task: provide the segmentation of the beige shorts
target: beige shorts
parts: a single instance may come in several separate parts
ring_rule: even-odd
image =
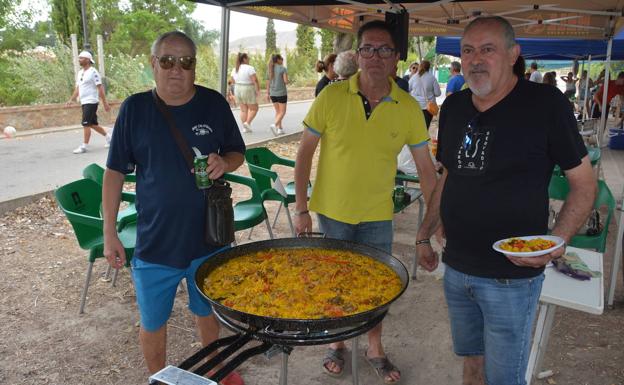
[[[254,84],[235,84],[234,91],[235,89],[235,95],[236,99],[239,104],[257,104],[256,95],[256,90]]]

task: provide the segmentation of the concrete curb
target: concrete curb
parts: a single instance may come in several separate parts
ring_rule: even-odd
[[[30,195],[12,199],[4,202],[0,202],[0,215],[3,215],[8,212],[27,205],[34,202],[38,200],[44,196],[53,192],[55,190],[47,191]]]

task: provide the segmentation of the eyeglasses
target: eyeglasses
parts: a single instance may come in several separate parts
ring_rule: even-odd
[[[181,68],[185,70],[191,70],[195,68],[196,58],[191,56],[186,56],[178,57],[170,55],[164,55],[160,57],[155,56],[159,63],[160,68],[166,70],[173,68],[175,66],[176,62],[179,63]]]
[[[466,129],[463,144],[464,151],[468,151],[472,149],[477,139],[480,134],[477,127],[477,122],[479,115],[474,116],[468,123]]]
[[[391,57],[396,49],[384,46],[376,48],[369,46],[365,46],[357,49],[357,51],[362,58],[368,59],[373,57],[376,52],[380,58],[385,59]]]

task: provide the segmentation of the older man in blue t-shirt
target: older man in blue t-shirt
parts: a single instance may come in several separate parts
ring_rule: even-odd
[[[446,96],[448,96],[455,92],[459,92],[462,88],[465,82],[464,78],[461,74],[461,65],[458,61],[451,62],[451,77],[447,83],[446,92]]]
[[[205,193],[196,187],[195,179],[173,137],[166,119],[158,109],[151,91],[131,95],[122,105],[116,121],[104,178],[103,197],[104,225],[104,254],[112,267],[119,268],[125,264],[126,256],[116,230],[116,221],[124,175],[136,170],[137,182],[137,235],[135,251],[132,260],[132,271],[141,323],[139,338],[148,369],[152,374],[164,368],[166,360],[166,325],[172,309],[179,282],[186,277],[189,296],[189,307],[195,316],[201,342],[206,346],[219,336],[219,325],[210,306],[201,296],[194,284],[194,273],[201,263],[220,248],[208,245],[204,240],[205,218]],[[161,35],[152,46],[151,63],[156,84],[156,94],[166,105],[179,131],[186,142],[208,156],[208,171],[210,179],[217,179],[225,173],[236,170],[243,163],[245,146],[230,108],[225,99],[217,92],[194,84],[195,77],[196,47],[192,40],[183,33],[176,31]],[[233,372],[220,383],[229,385],[242,384],[242,378]]]

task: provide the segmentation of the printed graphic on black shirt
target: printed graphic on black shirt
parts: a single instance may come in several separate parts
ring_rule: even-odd
[[[463,175],[479,175],[485,172],[488,167],[490,150],[493,137],[493,130],[491,126],[485,126],[480,124],[478,115],[468,123],[458,147],[456,159],[457,161],[457,172]]]

